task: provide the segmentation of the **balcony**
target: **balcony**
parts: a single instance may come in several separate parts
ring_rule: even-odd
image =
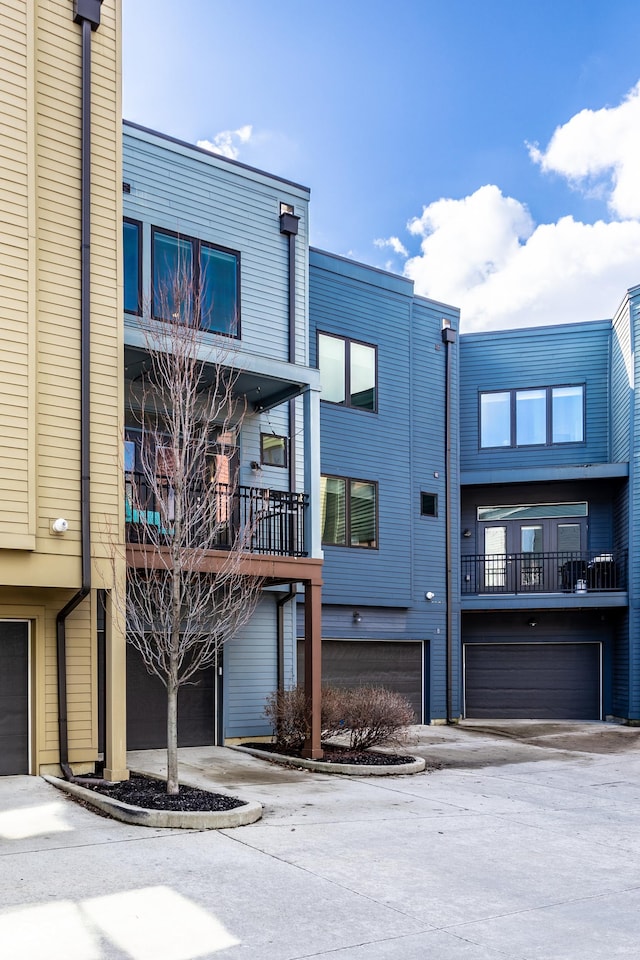
[[[215,485],[215,549],[229,550],[235,542],[239,531],[247,532],[245,540],[247,552],[254,555],[285,557],[306,557],[305,542],[305,514],[308,503],[308,494],[244,486],[235,486],[219,483]],[[152,489],[141,473],[129,472],[125,474],[125,518],[127,543],[170,543],[172,535],[171,522],[173,518],[173,491],[169,480],[161,477]]]
[[[583,597],[588,594],[617,592],[626,590],[627,568],[626,555],[606,552],[547,552],[500,555],[473,555],[461,558],[461,596],[556,594],[573,595]]]

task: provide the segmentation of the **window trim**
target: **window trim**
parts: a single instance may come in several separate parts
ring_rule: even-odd
[[[123,224],[128,223],[134,225],[138,228],[138,232],[137,257],[138,263],[137,267],[138,271],[137,310],[132,311],[124,309],[124,313],[133,316],[141,316],[143,312],[143,282],[142,278],[143,264],[143,258],[142,254],[143,244],[143,225],[141,221],[131,217],[123,216]],[[123,303],[124,301],[124,256],[123,258]]]
[[[240,251],[225,247],[220,244],[151,224],[151,314],[153,319],[166,322],[166,318],[155,313],[155,291],[154,287],[155,267],[155,234],[173,237],[181,241],[190,242],[192,251],[193,275],[193,284],[200,292],[201,258],[200,253],[202,247],[219,251],[234,256],[236,263],[236,328],[234,333],[228,333],[224,331],[212,330],[202,326],[200,316],[197,317],[198,329],[203,333],[235,339],[241,339],[241,312],[240,308],[241,300],[241,256]]]
[[[511,388],[500,388],[478,391],[477,421],[478,427],[478,451],[519,450],[536,450],[559,447],[584,445],[586,441],[586,384],[581,381],[571,383],[559,383],[550,385],[522,386]],[[582,394],[582,440],[553,441],[553,390],[572,388],[581,388]],[[544,443],[522,444],[517,444],[517,394],[536,390],[545,392],[545,425],[546,439]],[[482,397],[494,394],[509,394],[509,406],[510,443],[502,445],[482,445]]]
[[[378,361],[378,345],[352,337],[345,336],[324,330],[317,330],[316,337],[316,367],[320,370],[320,337],[324,336],[342,341],[345,346],[345,367],[344,371],[345,397],[344,402],[327,400],[321,397],[321,402],[337,407],[343,407],[353,410],[361,411],[366,414],[378,414],[378,394],[379,390]],[[374,405],[372,410],[351,403],[351,343],[370,348],[374,351]]]
[[[345,483],[345,543],[334,543],[322,541],[323,546],[352,549],[373,550],[380,550],[379,505],[379,482],[373,480],[357,477],[348,477],[334,474],[322,473],[321,478],[340,480]],[[376,546],[371,546],[351,543],[351,486],[355,483],[361,483],[373,486],[375,490],[375,536]]]

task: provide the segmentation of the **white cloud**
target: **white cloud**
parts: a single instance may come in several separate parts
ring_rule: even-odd
[[[381,249],[388,247],[392,249],[397,254],[405,258],[409,256],[409,253],[398,237],[392,236],[386,239],[382,239],[382,238],[374,240],[374,245]]]
[[[253,130],[252,125],[245,125],[235,130],[228,130],[217,133],[212,140],[197,140],[197,146],[223,156],[229,159],[237,159],[239,155],[239,148],[237,144],[247,144],[251,139]]]
[[[565,215],[553,223],[535,225],[525,204],[503,194],[497,185],[485,185],[463,199],[440,199],[425,207],[407,226],[409,233],[420,238],[420,253],[406,260],[405,274],[413,279],[419,294],[460,306],[464,330],[499,328],[598,319],[612,315],[626,288],[640,281],[640,121],[640,82],[618,107],[581,112],[555,131],[546,150],[529,146],[530,155],[543,171],[554,171],[567,178],[573,186],[588,193],[598,188],[608,200],[613,220],[584,223]]]
[[[528,145],[531,158],[540,165],[543,171],[560,173],[577,187],[589,190],[594,187],[609,194],[609,203],[613,214],[621,218],[640,218],[640,177],[638,173],[640,152],[640,81],[630,92],[619,106],[594,111],[586,109],[577,114],[555,131],[546,150],[541,151],[537,145]]]

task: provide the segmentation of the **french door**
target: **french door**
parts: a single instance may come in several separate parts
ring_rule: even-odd
[[[484,554],[483,569],[483,587],[486,592],[500,592],[513,593],[554,591],[558,589],[560,570],[563,563],[578,558],[586,546],[587,518],[574,519],[542,519],[523,522],[479,523],[481,548]]]

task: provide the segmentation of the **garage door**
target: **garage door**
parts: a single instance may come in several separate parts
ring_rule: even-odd
[[[522,643],[502,644],[465,644],[465,714],[468,718],[559,719],[591,720],[601,718],[601,645],[597,643]]]
[[[416,715],[416,722],[423,722],[423,642],[350,641],[323,639],[322,644],[322,674],[323,684],[343,688],[366,685],[381,686],[400,693],[408,699]],[[298,642],[298,676],[302,682],[304,675],[304,640]]]
[[[153,749],[166,747],[166,689],[158,677],[149,675],[137,649],[127,644],[127,749]],[[214,668],[201,672],[197,684],[181,686],[178,696],[178,746],[204,746],[216,743],[215,726]]]
[[[5,621],[0,623],[0,776],[29,774],[29,626],[27,622]]]

